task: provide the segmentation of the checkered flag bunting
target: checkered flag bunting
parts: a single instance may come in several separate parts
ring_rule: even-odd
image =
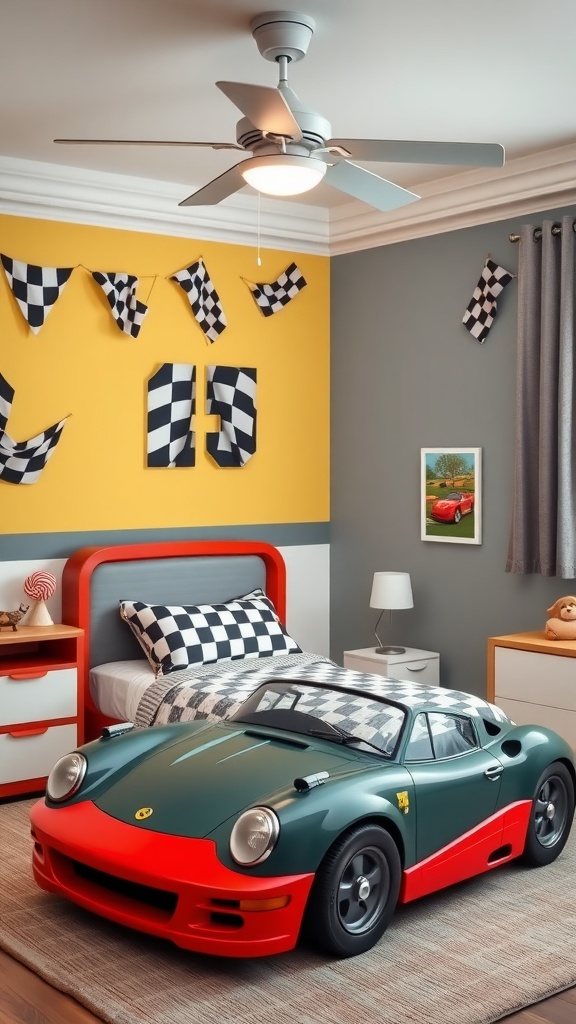
[[[487,259],[481,276],[475,289],[462,321],[469,332],[482,344],[486,339],[497,312],[497,298],[509,282],[514,279],[514,275],[495,263],[491,259]]]
[[[222,467],[241,467],[254,455],[256,448],[256,410],[255,406],[257,371],[253,368],[217,366],[207,366],[207,394],[206,411],[208,415],[216,415],[220,416],[221,428],[219,432],[212,432],[207,435],[207,450],[216,463]]]
[[[186,293],[196,320],[210,343],[216,341],[228,324],[218,294],[202,260],[200,259],[188,267],[173,275],[170,279],[176,281]]]
[[[39,266],[12,259],[4,254],[0,254],[7,280],[23,315],[33,333],[38,334],[50,311],[58,299],[74,268],[56,268]]]
[[[195,465],[195,435],[191,428],[192,417],[195,413],[196,391],[196,369],[194,365],[177,363],[166,363],[148,380],[147,433],[147,466],[168,468],[181,467],[190,467]]]
[[[128,274],[120,272],[109,273],[94,271],[91,276],[102,287],[111,309],[113,317],[117,325],[122,332],[134,338],[138,336],[143,321],[148,311],[148,307],[136,298],[136,291],[138,284],[138,278]]]
[[[36,482],[59,440],[67,417],[27,441],[17,443],[5,432],[14,394],[14,390],[0,373],[0,480],[15,484],[31,484]]]
[[[252,293],[255,300],[263,315],[268,317],[284,308],[298,293],[307,283],[303,275],[295,263],[293,261],[287,268],[275,281],[269,284],[246,282]]]

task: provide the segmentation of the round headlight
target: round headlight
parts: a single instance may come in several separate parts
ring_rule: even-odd
[[[87,760],[80,752],[72,752],[59,759],[52,769],[47,780],[46,791],[47,795],[51,800],[56,802],[65,800],[75,794],[82,783],[87,767]]]
[[[258,864],[267,858],[275,847],[279,833],[279,822],[275,813],[270,809],[263,807],[255,807],[242,813],[233,827],[230,838],[230,852],[234,860],[240,865],[247,866]]]

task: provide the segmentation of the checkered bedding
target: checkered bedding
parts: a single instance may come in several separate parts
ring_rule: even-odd
[[[326,658],[311,653],[303,653],[266,659],[266,663],[254,661],[240,669],[237,662],[180,671],[159,679],[150,686],[140,701],[134,724],[141,727],[198,719],[219,720],[232,716],[242,703],[262,682],[275,679],[309,681],[333,687],[353,687],[378,697],[389,698],[407,707],[450,710],[467,715],[487,717],[496,722],[507,722],[508,718],[499,708],[478,697],[463,692],[368,674],[342,668]],[[326,717],[326,721],[337,721],[344,727],[344,720]]]

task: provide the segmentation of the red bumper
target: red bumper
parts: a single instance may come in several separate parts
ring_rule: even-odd
[[[165,835],[124,823],[100,811],[93,803],[87,802],[52,810],[41,800],[31,808],[34,878],[40,887],[63,896],[89,910],[128,927],[167,939],[181,947],[197,952],[234,957],[255,957],[288,951],[296,945],[313,874],[264,878],[238,873],[225,867],[218,859],[213,841]]]

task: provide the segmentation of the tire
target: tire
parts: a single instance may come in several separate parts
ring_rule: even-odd
[[[358,826],[338,839],[325,856],[316,875],[306,911],[306,933],[314,944],[330,954],[339,957],[350,957],[367,951],[381,938],[393,915],[397,903],[402,873],[400,855],[394,841],[385,829],[371,824]]]
[[[459,523],[461,519],[461,512],[460,508],[457,508],[454,513],[454,523]]]
[[[575,802],[574,785],[572,777],[565,765],[559,762],[554,762],[544,770],[538,781],[534,795],[524,850],[520,859],[527,865],[537,867],[552,863],[562,851],[569,836],[574,814]]]

